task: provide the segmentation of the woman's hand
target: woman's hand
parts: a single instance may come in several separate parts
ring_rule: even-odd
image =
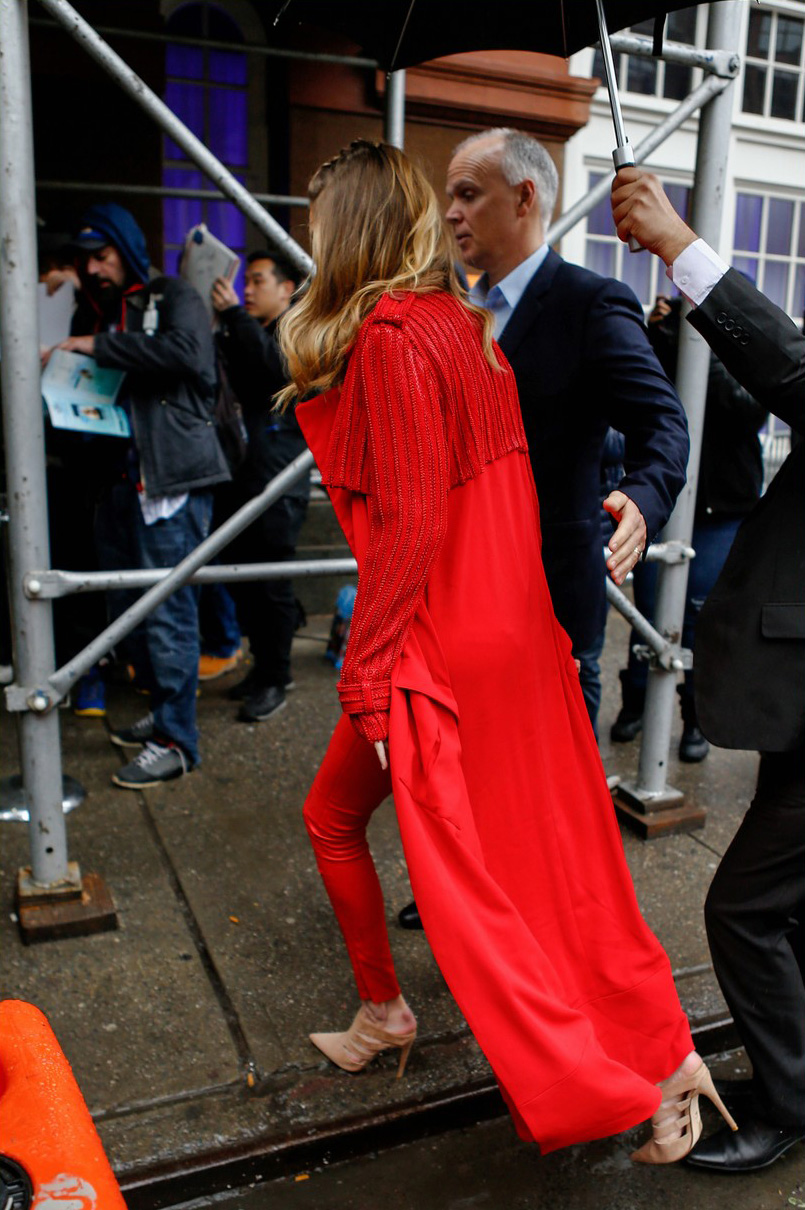
[[[388,769],[388,746],[386,741],[378,741],[373,744],[383,771]]]

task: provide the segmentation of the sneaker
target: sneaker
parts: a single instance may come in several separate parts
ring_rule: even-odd
[[[256,677],[254,668],[251,668],[243,678],[226,691],[226,698],[232,701],[242,701],[251,696],[257,691],[259,687]]]
[[[112,778],[112,782],[121,788],[141,789],[155,786],[180,777],[191,771],[183,751],[176,745],[165,746],[150,740],[140,753],[128,764],[119,770]]]
[[[150,696],[151,690],[138,679],[134,665],[128,664],[126,667],[126,675],[128,682],[135,692],[144,696]]]
[[[243,702],[237,717],[239,721],[250,722],[265,721],[286,706],[285,689],[278,686],[269,686],[258,690],[251,696],[247,697]]]
[[[112,743],[122,748],[143,747],[154,737],[154,715],[150,713],[134,723],[131,727],[110,731],[110,739]]]
[[[243,701],[248,698],[253,697],[268,688],[257,679],[256,669],[252,669],[246,676],[227,691],[226,696],[230,701]],[[296,686],[294,681],[291,679],[283,685],[286,693],[294,690]]]
[[[201,682],[211,681],[219,678],[234,670],[239,664],[243,657],[243,651],[241,647],[229,657],[219,657],[202,654],[199,661],[198,678]]]
[[[86,718],[97,718],[106,716],[106,684],[97,665],[77,681],[74,694],[73,711],[77,717]]]

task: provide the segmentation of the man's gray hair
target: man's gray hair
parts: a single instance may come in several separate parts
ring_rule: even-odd
[[[453,156],[479,142],[498,137],[503,143],[500,165],[502,173],[508,184],[517,185],[527,179],[532,180],[537,188],[543,222],[547,230],[552,216],[558,190],[559,180],[556,167],[548,151],[538,140],[523,132],[510,128],[490,128],[468,137],[454,149]]]

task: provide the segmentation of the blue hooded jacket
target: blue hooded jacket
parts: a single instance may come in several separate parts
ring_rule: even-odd
[[[116,246],[132,274],[143,284],[147,284],[149,280],[150,260],[143,232],[132,214],[116,202],[94,204],[83,215],[79,232],[72,242],[74,247],[80,249],[91,244],[96,246],[100,238]]]
[[[149,279],[149,259],[143,233],[130,211],[115,203],[101,203],[87,209],[80,231],[72,242],[76,250],[95,251],[105,244],[114,244],[136,280],[125,292],[124,330],[98,331],[93,316],[84,329],[95,333],[95,355],[98,365],[123,370],[127,373],[126,391],[142,483],[151,497],[202,489],[231,478],[217,435],[214,420],[217,384],[215,354],[209,320],[199,293],[183,279],[162,276]],[[156,326],[147,333],[143,329],[144,314],[153,301],[156,311]],[[74,335],[82,334],[74,321]]]

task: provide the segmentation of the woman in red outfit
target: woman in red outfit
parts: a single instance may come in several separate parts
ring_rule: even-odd
[[[538,508],[512,371],[490,337],[488,318],[465,301],[435,196],[423,175],[392,147],[359,141],[317,171],[310,185],[313,252],[319,268],[304,299],[284,319],[281,338],[293,382],[280,401],[322,392],[296,411],[360,569],[351,633],[338,690],[344,712],[305,805],[305,818],[323,879],[345,938],[362,1004],[349,1031],[310,1036],[326,1055],[346,1071],[360,1071],[381,1048],[399,1047],[401,1073],[417,1027],[394,975],[380,887],[364,834],[372,812],[392,790],[414,893],[434,955],[473,1032],[495,1071],[521,1137],[539,1142],[542,1152],[621,1131],[654,1114],[654,1138],[635,1157],[659,1163],[687,1153],[699,1131],[698,1092],[718,1100],[680,1007],[666,955],[640,916],[567,637],[554,618],[540,557]]]

